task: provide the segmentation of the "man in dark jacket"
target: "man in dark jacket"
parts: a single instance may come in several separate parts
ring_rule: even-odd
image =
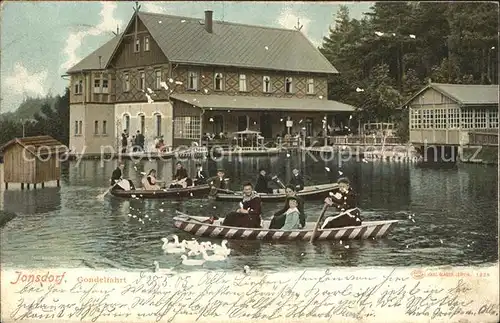
[[[184,188],[188,186],[192,186],[192,181],[189,177],[187,171],[184,167],[181,162],[177,162],[176,165],[176,171],[173,175],[173,181],[174,181],[170,186],[170,188]]]
[[[245,183],[243,186],[243,197],[237,210],[226,215],[226,216],[222,224],[225,226],[239,227],[254,228],[261,228],[261,200],[257,192],[253,190],[253,185],[250,183]]]
[[[197,162],[196,167],[196,175],[194,179],[195,186],[196,185],[201,185],[206,184],[208,179],[208,175],[203,169],[201,164]]]
[[[120,161],[118,164],[117,168],[112,172],[110,184],[112,186],[112,190],[123,190],[123,188],[119,185],[115,185],[123,179],[123,175],[124,163]],[[130,185],[130,189],[134,191],[135,188],[132,181],[128,179]]]
[[[265,170],[260,168],[259,173],[255,187],[255,191],[258,193],[272,193],[273,191],[270,187],[269,189],[268,183],[273,180],[267,175]]]
[[[218,192],[223,192],[228,190],[229,185],[228,180],[229,182],[229,179],[225,177],[225,172],[222,168],[217,171],[217,176],[213,177],[212,178],[208,180],[208,184],[211,186],[211,190],[208,195],[212,198],[216,196]]]
[[[124,153],[128,152],[127,151],[128,143],[128,135],[125,129],[122,134],[121,144],[122,148],[121,152]]]
[[[284,225],[286,218],[286,211],[290,208],[289,203],[290,198],[294,198],[297,202],[297,208],[300,214],[300,224],[302,228],[305,227],[306,217],[304,211],[304,203],[303,199],[296,195],[296,191],[294,185],[287,185],[285,190],[287,197],[284,205],[282,209],[275,213],[272,219],[270,224],[269,229],[280,229]]]
[[[294,186],[295,190],[296,191],[300,191],[304,189],[304,181],[302,175],[301,176],[298,169],[293,169],[292,174],[292,179],[291,179],[289,184]]]
[[[337,182],[339,186],[332,192],[331,196],[326,198],[325,202],[327,205],[335,207],[337,211],[341,211],[339,215],[327,217],[323,224],[322,229],[345,227],[346,226],[358,226],[362,224],[362,222],[359,209],[357,207],[357,197],[354,191],[350,186],[350,181],[346,178],[340,178]]]

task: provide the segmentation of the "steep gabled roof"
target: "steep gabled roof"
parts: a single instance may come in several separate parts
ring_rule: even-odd
[[[32,155],[44,155],[48,154],[50,155],[56,153],[60,154],[64,153],[68,151],[67,147],[57,140],[50,136],[45,135],[43,136],[36,136],[19,138],[15,138],[6,143],[0,147],[0,152],[4,151],[9,147],[14,144],[18,144],[22,146],[25,150],[29,151]]]
[[[95,70],[104,69],[108,63],[118,43],[121,38],[121,34],[114,37],[96,50],[87,56],[67,71],[68,74],[79,72],[85,70]],[[101,63],[99,66],[99,56],[101,56]]]
[[[166,56],[171,62],[178,63],[244,67],[249,68],[304,72],[325,73],[333,74],[338,72],[332,65],[320,52],[300,31],[249,25],[213,20],[213,32],[208,34],[201,19],[140,12],[139,17],[145,25]]]
[[[429,89],[433,89],[448,97],[452,100],[463,106],[472,105],[498,105],[499,99],[499,85],[493,85],[449,84],[443,83],[430,83],[414,95],[401,106],[403,107],[407,105],[422,93]]]

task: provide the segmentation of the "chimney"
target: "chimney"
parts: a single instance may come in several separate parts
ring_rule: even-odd
[[[208,33],[212,33],[213,31],[213,11],[209,10],[206,10],[205,13],[205,28]]]

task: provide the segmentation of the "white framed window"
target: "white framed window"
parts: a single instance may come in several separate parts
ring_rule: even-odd
[[[79,80],[78,85],[78,89],[79,87],[78,93],[82,94],[83,92],[83,80]]]
[[[136,53],[140,51],[140,39],[138,38],[135,39],[134,48],[134,52],[136,52]]]
[[[102,93],[107,93],[105,94],[109,93],[109,83],[108,79],[103,79],[102,82]]]
[[[94,123],[94,135],[97,135],[99,132],[99,121],[96,120]]]
[[[160,89],[161,87],[161,80],[162,82],[161,74],[161,70],[156,70],[155,73],[155,85],[156,89]]]
[[[179,139],[199,139],[201,131],[201,118],[196,116],[179,116],[174,118],[174,138]]]
[[[446,109],[442,108],[438,109],[437,108],[434,112],[434,128],[439,129],[445,129],[447,124],[447,113]]]
[[[293,88],[292,77],[286,77],[285,80],[285,93],[293,93]]]
[[[421,127],[421,111],[418,109],[410,109],[410,128],[413,129],[420,129]]]
[[[247,84],[246,75],[244,74],[240,74],[239,77],[239,91],[242,92],[246,92],[247,90]]]
[[[490,110],[489,113],[489,128],[494,128],[492,129],[498,128],[498,110]]]
[[[140,71],[139,74],[139,81],[140,89],[144,91],[146,87],[145,73],[144,71]]]
[[[139,117],[139,125],[140,133],[144,135],[145,133],[145,116],[144,114],[140,114]]]
[[[107,122],[108,121],[104,120],[102,122],[102,133],[103,135],[107,135]]]
[[[458,108],[449,108],[448,111],[448,123],[447,127],[450,129],[458,129],[460,125],[460,109]]]
[[[149,51],[150,49],[150,47],[149,36],[145,36],[144,39],[144,51]]]
[[[130,115],[126,114],[123,117],[123,130],[127,132],[127,134],[130,134]]]
[[[432,129],[434,126],[434,111],[429,109],[423,109],[422,112],[422,129]]]
[[[477,129],[483,129],[487,128],[487,114],[486,110],[482,109],[477,109],[475,112],[475,123],[474,128]]]
[[[82,135],[83,127],[83,123],[82,121],[78,121],[78,134],[81,135]]]
[[[162,115],[158,113],[156,115],[155,113],[155,118],[156,132],[156,136],[158,137],[162,135]]]
[[[94,93],[101,93],[101,79],[97,78],[95,78],[94,81]]]
[[[223,78],[223,74],[221,73],[215,73],[214,80],[214,89],[217,91],[223,91],[223,83],[224,79]]]
[[[123,86],[123,91],[126,92],[130,91],[130,77],[129,73],[124,73],[123,76],[123,81],[124,79]]]
[[[78,121],[75,121],[75,125],[74,134],[75,136],[79,134],[78,127]]]
[[[81,86],[80,82],[82,81],[76,81],[74,85],[74,94],[80,94],[81,92]]]
[[[197,90],[198,88],[198,73],[193,71],[188,71],[188,84],[187,89],[190,90]]]
[[[314,91],[314,79],[312,78],[310,78],[308,79],[307,80],[306,93],[308,94],[312,94],[316,93]]]
[[[461,128],[464,129],[472,129],[474,126],[473,110],[471,109],[462,108],[461,113]]]
[[[267,93],[271,92],[271,84],[270,77],[268,76],[263,76],[263,92]]]

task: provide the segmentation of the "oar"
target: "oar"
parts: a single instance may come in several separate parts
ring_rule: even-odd
[[[278,177],[277,175],[276,175],[271,178],[271,179],[281,185],[282,188],[286,188],[285,186]]]
[[[328,205],[329,204],[325,203],[320,214],[316,223],[313,231],[309,242],[312,243],[313,243],[314,240],[319,226],[320,222],[326,211],[328,207]]]
[[[236,194],[236,192],[230,190],[224,189],[213,187],[212,188],[218,191],[224,192],[230,194]]]
[[[112,189],[116,186],[118,182],[115,182],[115,184],[111,186],[102,194],[100,194],[97,196],[95,197],[99,200],[104,200],[104,198],[111,190]]]

